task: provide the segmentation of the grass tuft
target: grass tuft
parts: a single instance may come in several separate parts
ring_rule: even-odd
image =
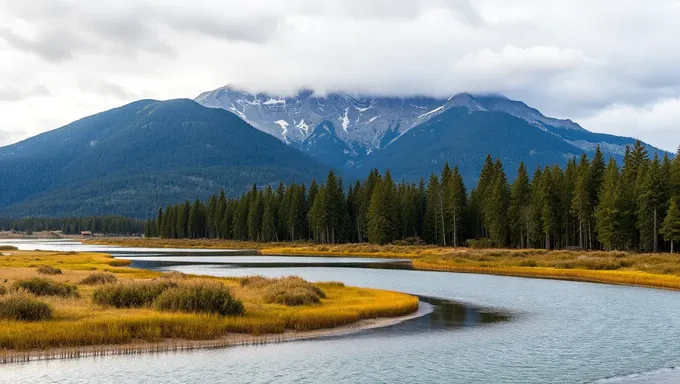
[[[50,275],[55,275],[62,274],[62,273],[61,269],[54,267],[50,265],[42,265],[37,268],[37,272],[41,274]]]
[[[258,288],[263,290],[263,298],[266,303],[273,303],[282,304],[290,306],[296,306],[318,304],[326,295],[322,289],[296,276],[290,276],[277,279],[258,276],[241,279],[241,286],[248,287]]]
[[[166,290],[177,286],[177,284],[170,281],[155,280],[139,282],[111,284],[102,286],[96,289],[93,294],[93,302],[98,305],[111,306],[117,308],[138,308],[151,306],[154,300]]]
[[[98,285],[111,284],[116,283],[118,279],[113,274],[106,272],[97,272],[91,274],[82,280],[81,279],[80,284],[87,285]]]
[[[0,296],[2,296],[6,294],[7,294],[7,288],[5,286],[1,285],[0,286]]]
[[[25,291],[37,296],[49,296],[72,297],[78,297],[79,294],[76,286],[65,283],[58,282],[50,279],[36,277],[28,279],[18,280],[12,284],[11,291]]]
[[[52,310],[49,305],[34,298],[24,293],[16,293],[0,299],[0,319],[24,321],[39,321],[49,319],[52,315]]]
[[[242,315],[244,312],[244,307],[242,302],[234,297],[229,289],[219,282],[198,282],[200,283],[186,284],[165,290],[162,294],[155,299],[154,304],[154,308],[165,311],[216,314],[224,316],[231,316]]]

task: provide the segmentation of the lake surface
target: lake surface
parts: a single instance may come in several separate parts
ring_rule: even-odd
[[[153,355],[121,356],[41,362],[0,366],[0,382],[61,383],[211,382],[218,383],[388,383],[472,383],[680,383],[680,335],[680,292],[610,285],[483,275],[420,271],[401,269],[400,260],[380,260],[362,259],[340,260],[336,266],[330,258],[305,258],[296,265],[295,258],[282,258],[282,266],[268,258],[212,255],[196,250],[194,257],[180,259],[167,249],[148,249],[150,257],[128,256],[136,266],[219,276],[243,276],[256,274],[270,276],[297,275],[312,281],[338,280],[350,285],[390,289],[444,300],[431,300],[434,310],[427,315],[390,327],[365,331],[343,336],[265,345]],[[59,250],[89,250],[93,247],[58,241]],[[126,254],[126,248],[96,247],[98,251]],[[51,249],[53,244],[32,242],[21,247]]]

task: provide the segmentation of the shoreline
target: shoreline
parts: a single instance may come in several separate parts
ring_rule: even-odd
[[[287,330],[281,334],[267,334],[258,336],[232,333],[213,340],[193,340],[168,338],[158,342],[144,342],[121,344],[95,345],[91,346],[56,348],[45,350],[13,351],[0,351],[0,365],[32,362],[125,355],[152,354],[193,351],[241,346],[253,346],[316,339],[328,337],[351,335],[362,331],[393,326],[431,313],[431,307],[422,310],[422,302],[419,302],[419,309],[412,313],[396,317],[382,317],[365,319],[331,328],[306,331]]]
[[[260,243],[241,241],[201,239],[192,240],[180,239],[106,238],[78,239],[74,241],[82,241],[87,244],[134,246],[183,248],[188,249],[204,248],[209,249],[223,248],[240,249],[252,249],[264,256],[302,256],[364,258],[400,258],[410,260],[412,270],[480,274],[597,283],[604,284],[632,286],[676,291],[680,290],[680,275],[655,273],[625,268],[615,269],[600,269],[533,267],[510,265],[474,265],[454,262],[445,258],[454,258],[467,253],[486,252],[490,254],[500,253],[543,252],[543,250],[523,249],[525,250],[497,249],[474,250],[467,248],[442,247],[429,245],[405,246],[359,244],[325,245],[309,243]],[[620,252],[588,251],[574,251],[559,250],[545,252],[546,258],[560,254],[576,254],[588,257],[594,254],[616,254]],[[624,252],[625,255],[645,257],[663,256],[672,258],[677,257],[680,264],[680,255],[662,254],[633,254]]]

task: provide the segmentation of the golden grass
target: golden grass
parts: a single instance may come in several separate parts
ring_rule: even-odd
[[[225,240],[151,239],[110,238],[112,239],[96,239],[97,244],[122,245],[154,247],[250,249],[257,249],[262,255],[280,255],[394,258],[406,258],[412,260],[412,268],[425,270],[493,274],[525,277],[548,278],[643,286],[667,289],[680,289],[680,255],[666,254],[641,254],[624,252],[586,251],[549,251],[537,249],[523,250],[501,249],[480,249],[458,248],[422,245],[404,246],[393,245],[355,244],[323,245],[305,242],[285,243],[260,243]]]
[[[121,309],[96,305],[92,301],[93,292],[101,286],[84,285],[79,283],[95,271],[107,271],[123,282],[139,282],[160,277],[162,273],[117,266],[118,262],[106,254],[14,251],[12,256],[0,256],[0,281],[10,285],[18,280],[35,277],[37,265],[50,265],[61,268],[62,274],[49,276],[56,281],[78,285],[80,297],[38,297],[53,309],[52,319],[36,322],[28,322],[12,320],[0,320],[0,354],[37,350],[55,350],[60,348],[152,343],[167,340],[216,340],[232,333],[255,335],[281,334],[287,330],[312,330],[329,328],[375,317],[392,317],[415,312],[418,307],[418,299],[414,296],[388,291],[350,287],[337,283],[315,283],[326,295],[318,304],[297,306],[267,303],[262,288],[241,286],[239,278],[213,278],[173,274],[170,279],[219,281],[230,289],[235,297],[244,303],[246,313],[242,316],[225,316],[177,312],[161,312],[150,307]]]

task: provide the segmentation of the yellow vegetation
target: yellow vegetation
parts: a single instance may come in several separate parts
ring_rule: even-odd
[[[407,246],[364,244],[345,244],[331,245],[302,242],[290,243],[263,243],[223,240],[153,239],[97,239],[96,242],[104,244],[155,247],[246,249],[256,249],[264,255],[336,256],[345,257],[402,258],[411,259],[413,268],[425,270],[493,274],[525,277],[548,278],[643,286],[667,289],[680,289],[680,255],[666,254],[640,254],[623,252],[585,251],[549,251],[537,249],[528,250],[456,248],[420,245]]]
[[[252,335],[279,334],[287,330],[312,330],[333,327],[369,318],[405,315],[418,309],[418,299],[414,296],[388,291],[350,287],[337,283],[317,283],[313,285],[322,290],[325,297],[318,304],[295,306],[266,303],[263,288],[241,286],[241,278],[212,278],[173,274],[171,279],[182,279],[219,281],[230,288],[234,296],[244,302],[245,315],[236,317],[191,313],[161,312],[149,307],[120,309],[92,304],[92,293],[101,286],[80,284],[81,281],[97,271],[108,271],[124,282],[141,281],[160,277],[161,273],[118,266],[122,261],[113,259],[109,255],[94,253],[32,252],[15,251],[12,256],[0,256],[0,285],[9,286],[18,280],[35,277],[37,265],[50,265],[62,269],[62,274],[50,276],[52,280],[78,285],[79,297],[37,297],[53,309],[51,319],[35,322],[0,320],[0,354],[28,350],[42,350],[66,347],[123,344],[145,342],[156,342],[168,339],[197,340],[213,340],[233,332]]]

